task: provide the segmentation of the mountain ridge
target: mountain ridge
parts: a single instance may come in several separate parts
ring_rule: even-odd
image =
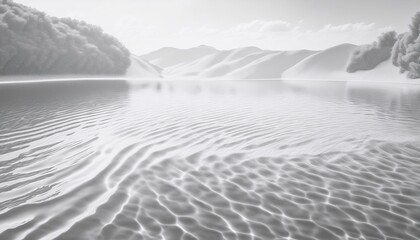
[[[347,73],[346,68],[352,52],[361,46],[348,43],[342,44],[318,51],[310,50],[296,50],[288,51],[264,50],[254,46],[224,50],[219,50],[213,47],[203,45],[188,49],[182,49],[165,47],[139,57],[147,60],[161,69],[161,74],[163,78],[172,79],[233,79],[253,79],[294,80],[301,79],[312,80],[329,79],[350,81],[348,80],[391,81],[408,80],[404,75],[399,73],[397,68],[392,65],[390,59],[380,64],[374,69],[366,71],[360,71],[353,73]],[[165,62],[161,59],[167,58],[171,59]]]

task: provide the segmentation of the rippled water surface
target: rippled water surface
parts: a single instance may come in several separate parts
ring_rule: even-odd
[[[147,82],[131,84],[121,81],[69,81],[52,83],[0,84],[0,239],[75,239],[209,239],[313,240],[356,239],[418,240],[420,236],[420,90],[418,85],[378,85],[323,82],[314,83],[268,82]]]

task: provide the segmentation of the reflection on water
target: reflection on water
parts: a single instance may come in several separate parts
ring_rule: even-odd
[[[0,239],[271,239],[417,239],[420,234],[420,123],[420,88],[415,85],[397,85],[375,86],[337,82],[143,82],[129,85],[121,81],[71,81],[67,82],[0,85]]]

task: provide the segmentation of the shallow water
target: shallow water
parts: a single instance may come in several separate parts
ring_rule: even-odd
[[[0,85],[0,239],[210,239],[262,239],[291,240],[320,239],[324,240],[345,239],[420,239],[420,86],[414,85],[391,84],[387,85],[335,82],[146,82],[131,84],[121,81],[71,81]]]

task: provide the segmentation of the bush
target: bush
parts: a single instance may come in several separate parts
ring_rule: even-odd
[[[392,61],[395,66],[400,67],[400,72],[407,72],[407,76],[410,78],[419,78],[420,76],[420,21],[420,11],[412,18],[412,24],[410,25],[410,29],[407,33],[400,35],[392,50]]]
[[[395,31],[391,31],[382,34],[378,39],[378,41],[376,41],[371,44],[362,46],[353,51],[348,62],[346,70],[350,73],[355,72],[361,70],[370,70],[374,68],[379,64],[389,59],[391,55],[391,51],[393,46],[397,40],[397,34]]]

